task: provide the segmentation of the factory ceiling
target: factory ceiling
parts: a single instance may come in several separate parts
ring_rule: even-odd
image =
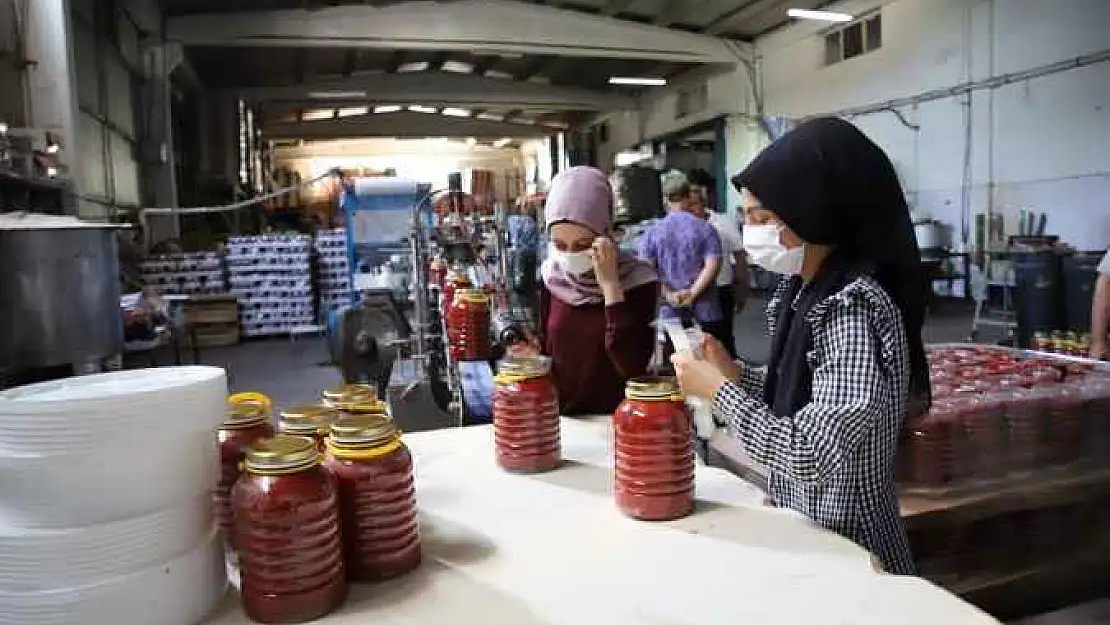
[[[160,0],[167,15],[166,37],[185,45],[189,62],[206,88],[254,103],[263,113],[263,126],[280,124],[284,135],[317,122],[335,121],[350,111],[434,110],[513,130],[564,127],[595,111],[632,108],[645,87],[613,87],[610,77],[644,77],[669,79],[698,66],[734,66],[742,53],[742,43],[788,23],[787,8],[819,8],[829,0],[452,0],[436,1],[306,0]],[[327,134],[347,127],[369,136],[388,124],[346,122],[329,124]]]

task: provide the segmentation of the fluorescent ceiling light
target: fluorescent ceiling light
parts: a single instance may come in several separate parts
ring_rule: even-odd
[[[365,98],[368,94],[364,91],[319,91],[317,92],[311,92],[308,94],[311,99],[352,99]]]
[[[845,13],[825,11],[792,8],[787,11],[789,17],[797,19],[805,19],[832,22],[848,22],[852,20],[854,16]]]
[[[512,79],[514,74],[500,70],[492,69],[486,71],[484,75],[489,78],[508,79]]]
[[[504,116],[502,115],[491,113],[479,113],[476,117],[481,120],[501,122],[504,121]]]
[[[327,119],[331,119],[335,117],[335,109],[315,109],[313,110],[307,110],[303,112],[302,119],[306,121],[315,121]]]
[[[408,107],[409,111],[413,112],[430,114],[434,114],[438,112],[437,108],[418,105],[412,105]]]
[[[503,148],[507,146],[512,143],[513,139],[509,138],[502,138],[493,143],[494,147],[499,148]]]
[[[667,80],[663,78],[651,77],[619,77],[615,76],[609,78],[609,84],[614,85],[647,86],[666,86]]]
[[[471,117],[472,113],[470,110],[463,109],[459,108],[444,108],[440,113],[445,116],[458,117]]]
[[[473,137],[471,137],[467,139],[466,140],[467,145],[472,146],[478,145],[477,144],[477,139]]]
[[[426,61],[405,63],[397,67],[396,73],[409,73],[426,71],[429,67],[430,63]]]
[[[473,72],[474,67],[472,64],[459,61],[449,60],[444,62],[440,69],[444,72],[455,73],[468,74]]]
[[[391,113],[401,111],[403,107],[396,105],[382,105],[380,106],[376,106],[372,111],[377,114]]]
[[[361,107],[339,108],[336,114],[337,117],[347,117],[366,115],[369,111],[368,107]]]

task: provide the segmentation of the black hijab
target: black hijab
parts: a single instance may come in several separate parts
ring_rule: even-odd
[[[858,268],[871,275],[893,300],[902,313],[909,343],[911,401],[922,402],[917,408],[929,406],[931,398],[928,367],[921,335],[929,286],[922,266],[906,199],[892,163],[881,149],[852,124],[837,118],[816,118],[805,122],[770,145],[731,181],[737,189],[746,188],[806,242],[836,247],[829,259]]]

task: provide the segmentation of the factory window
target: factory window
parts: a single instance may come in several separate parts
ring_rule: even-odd
[[[874,14],[825,34],[824,59],[826,65],[832,65],[853,58],[880,48],[882,44],[882,29],[881,14]]]

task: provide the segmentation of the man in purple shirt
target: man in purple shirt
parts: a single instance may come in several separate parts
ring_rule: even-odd
[[[660,317],[678,317],[686,321],[696,320],[708,333],[716,336],[724,318],[716,292],[715,279],[720,267],[722,250],[720,241],[714,229],[704,220],[693,214],[697,200],[685,175],[673,170],[664,174],[662,181],[663,192],[668,204],[668,215],[649,229],[641,239],[638,252],[640,257],[652,263],[659,273],[665,302],[661,307]]]

